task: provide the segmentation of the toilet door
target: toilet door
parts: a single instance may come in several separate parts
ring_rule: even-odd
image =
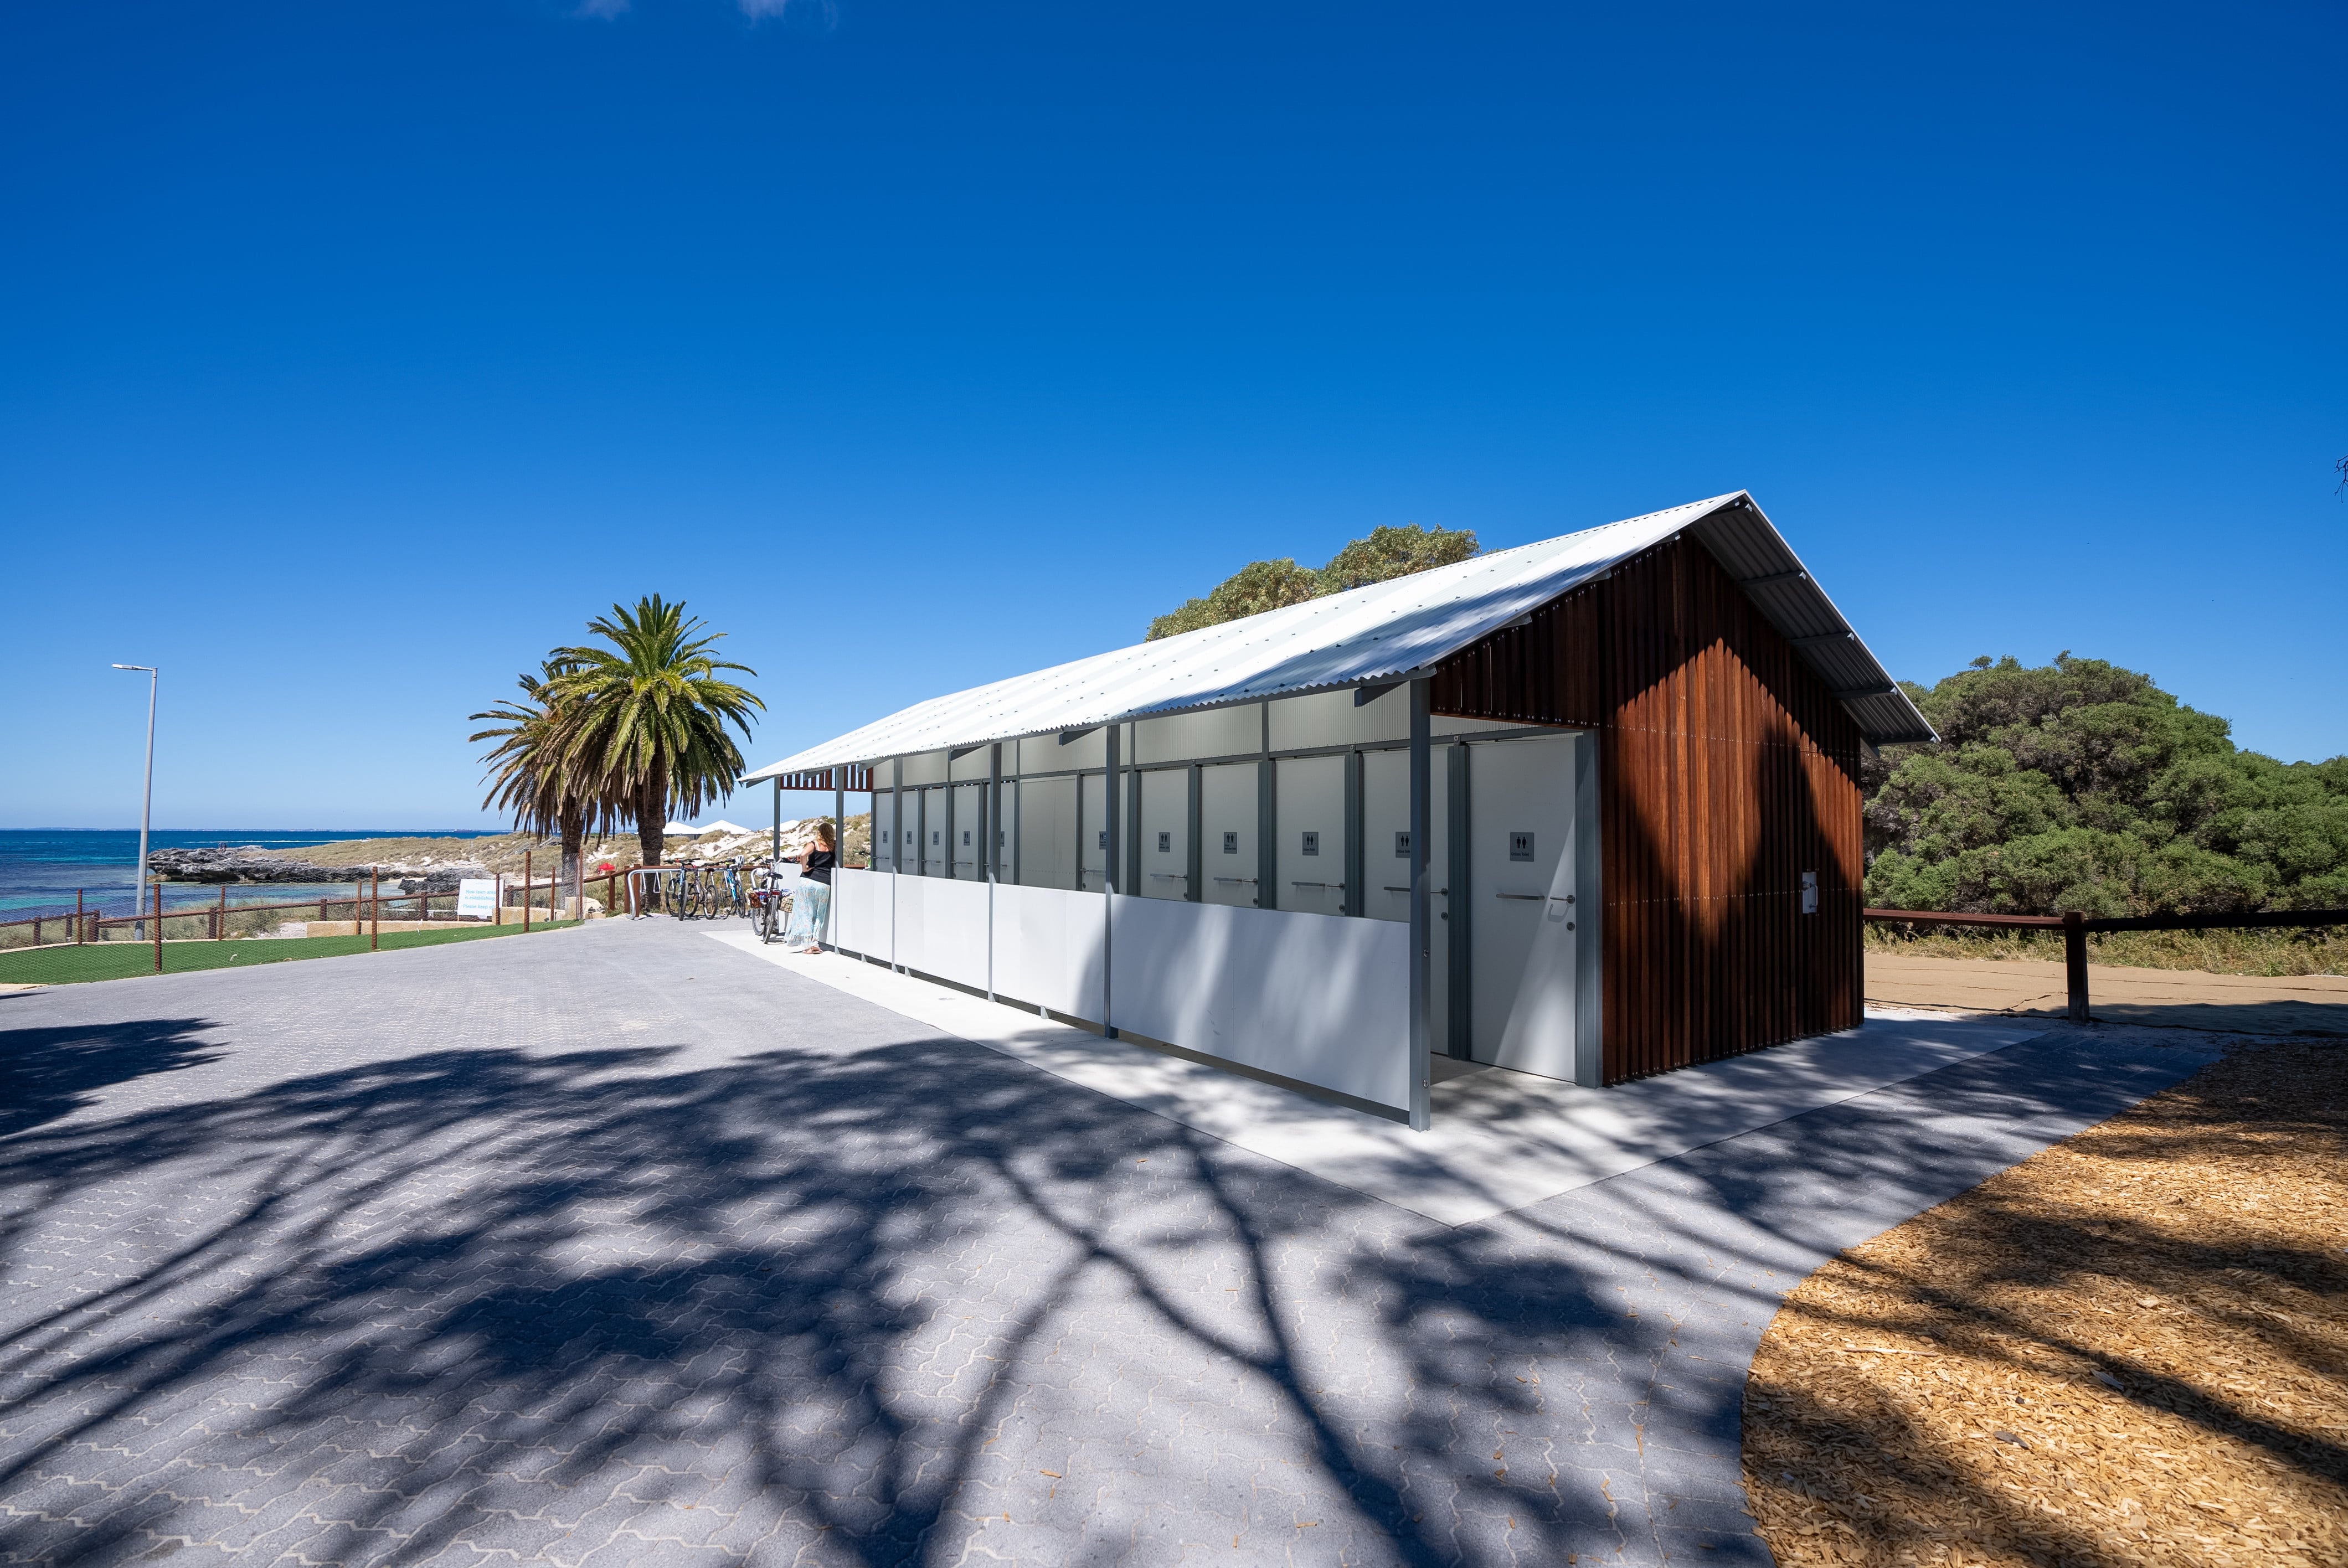
[[[1140,816],[1140,877],[1135,890],[1141,896],[1171,900],[1189,898],[1189,773],[1186,768],[1145,771],[1139,774]]]
[[[951,877],[965,880],[984,880],[984,807],[986,785],[975,784],[953,785],[953,805],[950,829],[953,838],[948,856]]]
[[[1500,742],[1470,747],[1468,835],[1472,900],[1472,1056],[1478,1061],[1569,1081],[1573,1077],[1577,942],[1583,923],[1575,902],[1575,736]]]
[[[1260,784],[1258,763],[1209,765],[1200,769],[1202,897],[1204,903],[1242,907],[1258,907]]]
[[[942,877],[951,875],[945,841],[947,827],[946,791],[942,786],[929,786],[922,791],[922,817],[920,825],[922,837],[920,848],[922,876]]]

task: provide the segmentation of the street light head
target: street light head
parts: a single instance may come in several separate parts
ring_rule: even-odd
[[[114,663],[111,667],[121,670],[157,673],[156,668],[152,667],[121,663]]]

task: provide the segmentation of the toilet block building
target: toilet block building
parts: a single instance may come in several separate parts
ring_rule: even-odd
[[[1933,733],[1749,496],[1738,492],[928,700],[746,776],[785,788],[870,796],[873,863],[837,875],[829,944],[839,951],[1313,1089],[1426,1127],[1431,1057],[1447,1056],[1597,1087],[1859,1024],[1861,1011],[1861,748]]]

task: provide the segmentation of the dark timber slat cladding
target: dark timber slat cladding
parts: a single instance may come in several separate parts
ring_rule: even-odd
[[[1702,546],[1680,536],[1534,612],[1529,624],[1495,634],[1447,661],[1433,680],[1434,710],[1441,714],[1592,729],[1600,745],[1605,1079],[1614,1082],[1859,1023],[1861,1009],[1861,833],[1858,727],[1828,689]],[[1818,914],[1800,915],[1800,874],[1818,874]]]

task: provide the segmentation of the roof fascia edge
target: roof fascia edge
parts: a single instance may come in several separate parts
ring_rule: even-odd
[[[1936,743],[1941,737],[1868,644],[1749,492],[1740,491],[1724,500],[1722,505],[1686,523],[1678,532],[1691,537],[1726,571],[1728,566],[1694,529],[1723,512],[1749,508],[1800,571],[1801,576],[1850,640],[1860,650],[1891,689],[1881,695],[1898,696],[1914,716],[1917,723]],[[1739,583],[1740,592],[1790,645],[1793,638],[1777,621],[1777,617]],[[1796,644],[1792,649],[1817,678],[1831,683],[1831,678],[1819,666],[1809,648]],[[1837,696],[1836,701],[1861,729],[1861,739],[1866,739],[1866,725],[1846,700]]]

